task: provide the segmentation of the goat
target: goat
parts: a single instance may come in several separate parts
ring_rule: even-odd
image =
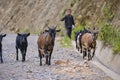
[[[80,30],[79,32],[75,32],[75,39],[76,45],[76,49],[78,49],[78,52],[80,48],[81,50],[80,52],[82,53],[81,39],[82,35],[86,33],[92,33],[84,27],[84,30]]]
[[[79,44],[79,40],[82,34],[81,30],[80,32],[75,32],[75,37],[76,49],[78,49],[78,52],[80,48],[81,48]]]
[[[90,60],[94,57],[96,48],[96,41],[98,34],[98,32],[93,32],[91,33],[87,33],[83,34],[81,38],[81,42],[83,53],[83,59],[84,59],[86,55],[87,57],[87,51],[88,53],[88,60]],[[91,49],[93,49],[93,53],[91,57],[91,55],[90,52],[91,54]]]
[[[18,49],[20,49],[22,56],[22,62],[26,61],[25,60],[27,48],[28,45],[27,38],[30,34],[31,33],[19,34],[18,32],[16,39],[16,60],[18,60]]]
[[[60,32],[60,30],[56,30],[56,26],[55,28],[49,28],[48,26],[49,30],[45,30],[45,32],[39,35],[37,43],[38,45],[38,49],[40,60],[40,65],[42,65],[42,57],[44,57],[45,55],[46,59],[46,64],[51,65],[51,56],[53,51],[54,45],[55,40],[56,32]]]
[[[2,52],[2,41],[3,37],[7,36],[5,35],[7,34],[0,34],[0,57],[1,63],[3,63]]]

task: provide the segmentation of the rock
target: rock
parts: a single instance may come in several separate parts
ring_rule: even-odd
[[[15,29],[15,27],[11,27],[10,30],[10,31],[14,31]]]
[[[20,29],[18,28],[16,28],[15,33],[19,33]]]

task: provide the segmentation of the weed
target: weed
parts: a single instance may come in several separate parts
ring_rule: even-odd
[[[71,40],[67,35],[61,38],[63,39],[61,41],[62,47],[71,47],[72,45],[71,44]]]
[[[84,29],[85,28],[81,25],[79,25],[75,27],[72,31],[72,39],[74,39],[75,33],[75,32],[79,32],[79,31]]]
[[[106,42],[104,43],[108,43],[114,47],[113,49],[114,53],[119,53],[120,51],[120,38],[119,34],[120,32],[115,30],[113,26],[109,24],[105,24],[101,29],[100,35],[100,39],[104,41]]]

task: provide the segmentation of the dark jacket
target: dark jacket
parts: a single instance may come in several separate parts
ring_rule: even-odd
[[[65,27],[68,28],[72,28],[72,25],[75,25],[74,20],[72,15],[67,15],[61,19],[61,21],[65,21]]]

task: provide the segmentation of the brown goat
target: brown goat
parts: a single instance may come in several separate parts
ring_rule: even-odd
[[[86,55],[87,57],[87,51],[88,53],[88,60],[91,60],[94,56],[96,48],[96,41],[98,34],[98,32],[95,32],[91,33],[86,33],[82,36],[81,41],[83,52],[83,59],[84,59]],[[92,49],[93,49],[93,53],[91,57],[91,53],[90,55]]]
[[[45,55],[46,59],[46,64],[50,65],[51,63],[51,56],[54,46],[54,44],[56,32],[59,32],[61,30],[56,30],[56,26],[55,28],[49,28],[49,30],[45,30],[45,32],[39,35],[38,42],[37,40],[39,54],[40,60],[40,65],[42,65],[42,57],[44,57]]]

